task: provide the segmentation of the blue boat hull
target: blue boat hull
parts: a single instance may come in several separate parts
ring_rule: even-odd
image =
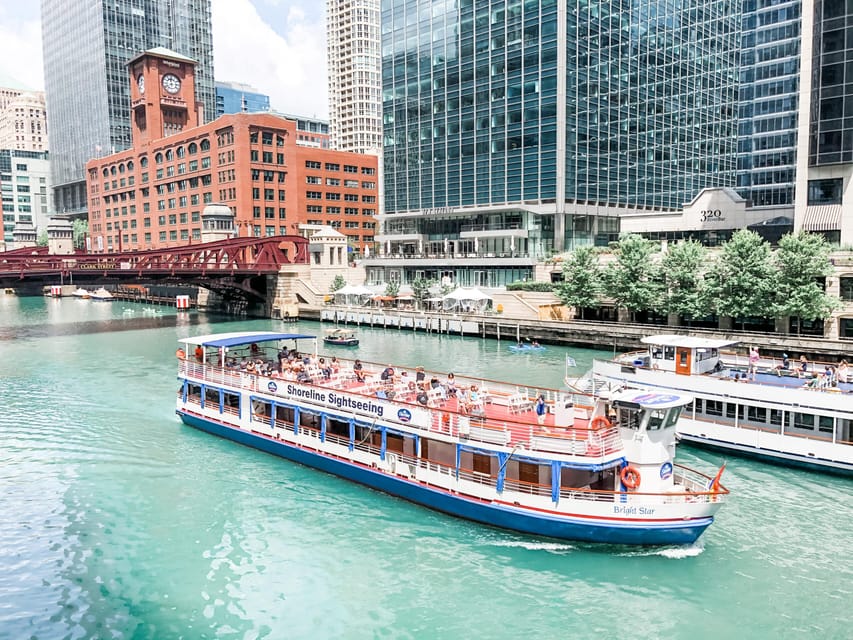
[[[261,435],[252,433],[215,421],[178,410],[179,417],[187,425],[256,449],[347,479],[436,510],[476,522],[529,534],[563,539],[615,544],[648,545],[680,545],[693,543],[713,521],[712,517],[659,524],[628,522],[618,524],[597,522],[593,518],[556,516],[526,511],[491,502],[485,502],[451,493],[410,480],[395,476],[355,463],[331,457]]]

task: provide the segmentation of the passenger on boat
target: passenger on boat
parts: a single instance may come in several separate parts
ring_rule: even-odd
[[[842,359],[837,368],[836,373],[836,378],[838,382],[843,383],[847,383],[849,380],[849,368],[848,364],[845,359]]]
[[[749,367],[748,371],[750,378],[754,380],[757,372],[760,359],[759,350],[755,347],[751,347],[749,355]]]
[[[417,387],[422,390],[426,390],[427,386],[426,384],[425,373],[424,369],[421,365],[416,368],[416,373],[415,380]]]
[[[332,373],[335,374],[339,373],[340,369],[340,364],[336,356],[333,356],[329,364]]]
[[[260,349],[257,343],[252,343],[250,346],[250,352],[253,357],[259,355],[260,353]]]
[[[537,416],[537,421],[539,425],[543,425],[545,421],[546,415],[546,405],[544,395],[540,394],[537,399],[535,406],[535,412]]]
[[[445,384],[447,397],[455,397],[457,394],[457,389],[454,375],[452,372],[448,374],[447,379]]]
[[[203,362],[204,356],[204,351],[201,345],[197,345],[197,346],[194,351],[194,354],[198,362]]]
[[[382,372],[380,375],[380,379],[387,385],[392,385],[394,381],[395,377],[395,372],[393,368],[389,364]]]
[[[362,363],[357,359],[356,359],[353,366],[353,373],[357,381],[361,383],[365,381],[365,375]]]
[[[808,367],[809,365],[808,360],[805,355],[801,355],[799,361],[799,370],[798,375],[801,377],[806,377],[808,374]]]
[[[329,380],[332,372],[332,368],[325,362],[325,358],[320,357],[318,364],[319,368],[322,373],[325,380]]]
[[[257,373],[257,370],[256,365],[254,361],[250,360],[246,365],[245,369],[246,373],[253,374]]]
[[[782,360],[781,364],[775,366],[774,371],[777,376],[781,376],[783,372],[788,372],[790,369],[790,361],[787,353],[782,353]]]

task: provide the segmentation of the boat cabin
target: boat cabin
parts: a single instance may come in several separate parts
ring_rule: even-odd
[[[657,335],[643,338],[641,342],[648,345],[649,349],[647,362],[642,359],[633,363],[638,366],[647,366],[652,369],[676,373],[682,375],[704,374],[719,370],[722,366],[720,359],[720,349],[737,344],[737,341],[700,337],[673,335]]]

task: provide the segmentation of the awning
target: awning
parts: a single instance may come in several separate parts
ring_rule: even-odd
[[[833,205],[807,206],[805,213],[802,228],[808,231],[835,231],[841,229],[841,223],[842,205]]]
[[[240,332],[213,334],[180,339],[180,341],[189,345],[201,345],[205,347],[229,347],[238,346],[255,342],[263,342],[279,340],[298,339],[315,339],[315,335],[268,332]]]

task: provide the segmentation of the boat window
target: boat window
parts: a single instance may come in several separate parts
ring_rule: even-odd
[[[639,414],[636,410],[628,409],[619,409],[619,424],[621,427],[628,428],[635,430],[639,430]]]
[[[798,429],[814,430],[815,415],[811,414],[798,413],[794,412],[793,417],[794,427]]]
[[[737,405],[733,403],[726,403],[726,417],[731,419],[735,419],[736,406],[737,408],[737,420],[744,420],[744,405]]]
[[[277,405],[276,410],[276,416],[277,422],[283,422],[289,425],[293,425],[294,417],[294,412],[293,408],[284,406]]]
[[[707,415],[718,416],[722,416],[723,409],[723,405],[722,401],[710,400],[705,400],[705,412]]]
[[[212,403],[218,406],[220,401],[220,390],[213,388],[207,388],[205,392],[205,404],[207,405]]]
[[[653,346],[651,349],[651,354],[652,358],[657,359],[662,359],[663,355],[663,351],[661,347],[659,346]]]
[[[268,422],[271,415],[271,403],[256,399],[252,399],[252,419],[255,420],[264,421]]]
[[[320,428],[320,416],[316,414],[304,410],[300,410],[300,426],[318,429]]]
[[[666,415],[666,410],[653,410],[649,412],[649,419],[647,427],[647,430],[651,431],[660,429],[663,426]]]
[[[781,426],[783,423],[783,411],[776,409],[770,409],[770,423],[774,425]]]
[[[664,423],[664,428],[674,427],[676,424],[681,414],[682,408],[680,407],[674,407],[669,410],[665,424]]]
[[[404,451],[404,440],[403,436],[395,434],[387,433],[386,436],[386,450],[394,452],[403,453]]]
[[[765,423],[767,420],[767,409],[762,407],[748,406],[747,417],[750,422],[756,422]]]
[[[327,421],[327,425],[326,430],[327,434],[335,435],[349,439],[349,423],[350,422],[330,417]]]
[[[223,397],[223,401],[225,410],[231,413],[237,414],[239,409],[240,396],[236,394],[224,392]]]
[[[680,350],[678,356],[679,354],[679,362],[680,366],[686,366],[688,361],[688,353],[690,353],[686,350]]]
[[[192,384],[188,384],[187,389],[188,399],[194,399],[197,403],[200,399],[201,391],[200,385]]]
[[[834,426],[833,423],[834,421],[832,417],[828,416],[818,416],[818,431],[831,434],[833,431]]]
[[[473,456],[473,472],[489,475],[491,470],[491,457],[487,455],[479,454],[474,453]]]
[[[665,346],[664,349],[664,356],[666,360],[675,360],[675,347],[671,346]]]

